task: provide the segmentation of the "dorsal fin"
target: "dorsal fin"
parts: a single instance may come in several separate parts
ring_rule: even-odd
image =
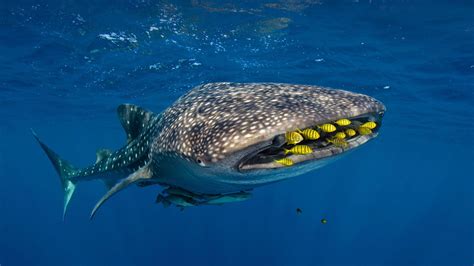
[[[98,151],[97,149],[96,156],[97,156],[96,163],[97,163],[102,160],[108,158],[112,153],[112,151],[107,149],[99,149]]]
[[[143,130],[148,124],[148,123],[153,116],[153,113],[142,108],[138,106],[130,104],[123,104],[119,105],[117,111],[119,119],[127,135],[127,141],[129,142],[136,138]]]

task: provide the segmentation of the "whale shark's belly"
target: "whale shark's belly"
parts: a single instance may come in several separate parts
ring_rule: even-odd
[[[250,190],[254,188],[288,179],[297,176],[302,175],[320,168],[340,158],[345,155],[345,153],[338,156],[331,157],[331,159],[299,165],[290,169],[283,168],[271,171],[266,170],[254,171],[252,173],[230,172],[219,172],[221,173],[208,172],[204,169],[194,169],[185,162],[174,159],[165,159],[159,167],[160,174],[156,180],[162,185],[176,187],[198,194],[224,194]]]

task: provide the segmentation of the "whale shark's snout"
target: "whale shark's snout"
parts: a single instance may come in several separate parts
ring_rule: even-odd
[[[270,134],[272,141],[268,141],[262,145],[258,143],[250,147],[252,148],[246,148],[248,152],[235,166],[238,171],[245,172],[253,170],[264,169],[285,168],[290,166],[278,162],[281,158],[287,158],[291,160],[292,165],[312,161],[327,159],[351,150],[365,143],[369,140],[377,137],[384,111],[379,112],[364,113],[358,116],[351,117],[347,116],[324,120],[314,121],[313,125],[309,126],[299,125],[296,130],[301,131],[300,128],[316,129],[320,125],[326,124],[341,119],[348,119],[352,126],[345,126],[341,127],[334,123],[336,131],[332,133],[326,132],[320,132],[320,138],[317,140],[304,140],[297,145],[303,145],[311,148],[311,152],[304,154],[289,154],[286,157],[284,151],[291,149],[292,145],[288,145],[285,141],[285,133],[279,132],[274,132]],[[370,133],[362,135],[357,133],[360,126],[370,121],[375,123],[377,127],[371,130]],[[338,142],[332,143],[336,135],[341,132],[345,137]],[[350,137],[345,132],[352,129],[356,134]]]
[[[309,100],[305,98],[300,101],[293,99],[292,105],[298,107],[281,111],[278,107],[273,109],[274,119],[281,122],[281,127],[275,126],[256,132],[256,139],[264,139],[265,141],[254,143],[241,143],[248,152],[236,165],[236,169],[243,172],[262,169],[284,168],[289,166],[277,162],[282,158],[285,149],[291,149],[292,145],[286,144],[285,133],[290,132],[301,132],[306,129],[316,130],[319,134],[319,138],[315,140],[305,140],[297,144],[310,147],[312,152],[305,154],[291,154],[285,157],[290,159],[295,164],[316,160],[320,160],[335,156],[351,150],[365,143],[369,140],[377,136],[382,123],[385,107],[382,103],[368,96],[345,91],[326,89],[320,89],[319,94],[311,102],[312,96],[308,94]],[[359,128],[367,122],[374,122],[376,126],[368,132],[359,133]],[[317,128],[325,124],[334,125],[335,129],[332,133]],[[338,133],[344,135],[338,144],[330,142]],[[343,119],[350,121],[350,125],[339,125],[334,122]],[[356,133],[352,136],[348,136],[347,130]]]

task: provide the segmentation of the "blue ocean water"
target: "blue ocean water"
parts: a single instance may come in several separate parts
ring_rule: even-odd
[[[470,1],[423,2],[419,1],[336,1],[317,0],[267,1],[40,1],[30,2],[1,0],[0,5],[0,211],[0,265],[395,265],[474,265],[474,173],[472,165],[474,141],[474,3]],[[250,82],[280,82],[329,86],[367,94],[383,101],[387,108],[382,130],[378,138],[340,160],[315,172],[255,190],[252,200],[221,206],[189,208],[183,211],[154,204],[159,187],[130,187],[106,203],[92,222],[88,217],[90,210],[105,191],[101,182],[82,183],[77,190],[66,218],[62,221],[62,190],[57,174],[30,134],[31,127],[60,155],[79,167],[95,162],[95,150],[105,147],[115,149],[123,146],[125,137],[115,113],[116,106],[126,102],[140,105],[157,112],[162,111],[181,95],[196,85],[217,81]],[[296,215],[295,208],[302,208],[303,214]]]

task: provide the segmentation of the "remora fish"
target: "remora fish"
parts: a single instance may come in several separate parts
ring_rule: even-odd
[[[363,144],[377,136],[379,126],[370,134],[357,136],[347,141],[348,146],[343,149],[333,145],[319,147],[309,154],[287,156],[295,163],[290,167],[277,163],[272,151],[283,146],[285,142],[285,133],[296,128],[310,128],[344,118],[352,120],[373,121],[380,125],[385,109],[383,104],[371,97],[346,91],[307,85],[264,83],[211,83],[196,87],[178,99],[175,103],[160,114],[156,114],[134,105],[126,104],[118,106],[118,116],[127,136],[127,145],[114,152],[100,150],[97,154],[97,163],[82,169],[76,168],[61,158],[41,141],[33,131],[35,137],[49,158],[60,177],[64,192],[64,215],[76,187],[80,182],[99,179],[105,183],[109,190],[97,203],[91,214],[91,219],[100,206],[111,196],[131,184],[158,184],[181,189],[204,198],[211,194],[209,198],[217,202],[216,195],[229,195],[293,177],[320,168],[341,155]],[[224,203],[233,197],[226,197]]]

